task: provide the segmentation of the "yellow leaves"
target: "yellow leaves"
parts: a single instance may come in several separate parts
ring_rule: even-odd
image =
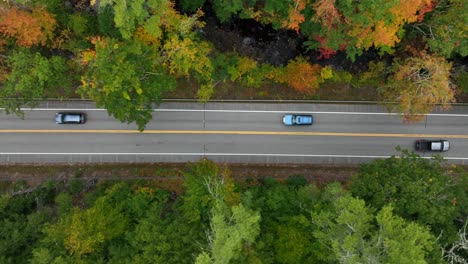
[[[66,43],[71,37],[72,33],[70,29],[66,28],[67,29],[63,29],[58,36],[54,39],[52,43],[52,47],[56,49],[64,49],[64,43]]]
[[[105,239],[104,235],[98,231],[96,226],[93,226],[92,219],[89,218],[96,213],[94,207],[85,211],[82,211],[76,208],[73,213],[70,225],[66,228],[65,233],[64,246],[71,254],[80,256],[94,252],[97,250],[99,250],[98,245],[102,243]]]
[[[135,31],[134,35],[135,39],[137,39],[141,41],[147,45],[151,47],[159,47],[160,43],[160,38],[159,38],[153,35],[155,34],[150,34],[146,31],[144,27],[140,26]]]
[[[323,80],[325,80],[329,79],[333,77],[333,71],[331,67],[330,66],[326,66],[322,68],[320,72],[320,75]]]
[[[201,9],[198,9],[196,13],[190,16],[181,16],[179,25],[178,29],[179,33],[183,36],[190,34],[193,30],[194,29],[199,28],[203,28],[205,24],[205,22],[201,21],[200,20],[204,13]]]
[[[122,94],[123,98],[124,98],[130,101],[131,99],[127,91],[122,91]]]
[[[256,68],[257,66],[257,62],[247,57],[241,57],[238,61],[236,66],[228,67],[228,71],[231,76],[231,81],[235,81],[237,80],[250,71]]]
[[[238,68],[240,72],[245,73],[257,67],[257,62],[254,60],[247,57],[241,57],[238,62]]]
[[[457,205],[457,199],[454,197],[451,201],[452,205],[455,206]]]
[[[140,95],[144,92],[143,91],[140,87],[136,87],[135,90],[138,95]]]
[[[168,67],[171,74],[176,74],[185,76],[189,76],[190,65],[194,63],[196,58],[196,53],[193,41],[191,39],[187,38],[181,40],[177,36],[173,36],[165,43],[164,48],[166,52],[167,56],[165,63]]]
[[[213,70],[210,59],[208,58],[208,54],[211,50],[211,46],[206,42],[201,41],[196,43],[190,38],[186,38],[182,39],[177,36],[173,36],[164,44],[164,49],[166,56],[164,63],[169,69],[170,73],[188,77],[191,71],[196,72],[200,77],[206,81],[211,80],[211,74]]]
[[[86,50],[82,52],[81,55],[82,60],[81,61],[83,65],[85,65],[87,64],[96,57],[96,51],[92,50]]]
[[[252,7],[249,7],[243,11],[249,16],[247,17],[249,17],[259,22],[263,15],[262,11],[259,9],[254,8]]]
[[[372,44],[377,47],[380,46],[386,46],[393,47],[394,45],[400,41],[396,34],[399,29],[399,26],[395,24],[386,25],[384,21],[380,20],[381,21],[378,21],[375,27],[374,31],[372,35],[373,42]]]
[[[81,63],[82,65],[86,65],[93,60],[96,59],[97,55],[96,50],[98,47],[101,48],[105,47],[108,43],[108,41],[99,36],[97,37],[92,37],[90,40],[90,41],[95,47],[95,49],[93,50],[89,49],[81,52]]]
[[[131,91],[124,91],[126,90],[122,91],[122,97],[127,100],[130,101],[132,100],[132,97],[129,95],[133,92]],[[144,92],[143,91],[140,87],[135,87],[134,89],[137,94],[140,95]]]
[[[450,107],[450,103],[454,101],[454,86],[450,80],[450,72],[452,64],[447,62],[443,57],[421,53],[419,57],[413,57],[406,60],[398,66],[391,79],[388,86],[381,93],[385,100],[397,102],[400,113],[405,114],[405,121],[418,121],[422,119],[424,114],[428,113],[437,104],[446,109]]]
[[[151,197],[154,195],[155,190],[153,188],[145,187],[138,187],[138,189],[134,192],[137,194],[143,194],[147,195]]]

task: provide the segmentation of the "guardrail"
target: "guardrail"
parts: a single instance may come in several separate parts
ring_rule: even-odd
[[[396,104],[397,102],[387,101],[379,102],[381,101],[358,100],[296,100],[292,99],[272,100],[269,99],[265,100],[259,100],[255,99],[251,100],[247,99],[214,99],[206,102],[205,103],[264,103],[310,103],[337,104],[373,104],[377,105],[388,104]],[[34,99],[38,101],[46,104],[50,102],[64,102],[62,103],[71,102],[85,102],[94,103],[94,101],[87,99],[72,98],[68,99],[52,98],[47,98],[45,99]],[[181,98],[179,99],[162,99],[162,102],[200,102],[196,99],[187,99]],[[468,106],[468,103],[450,103],[447,105],[462,106]],[[0,100],[9,100],[12,98],[0,98]],[[436,104],[437,106],[442,104]]]

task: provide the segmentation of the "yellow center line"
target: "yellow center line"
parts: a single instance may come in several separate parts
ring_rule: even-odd
[[[411,138],[449,138],[468,139],[468,135],[446,134],[418,134],[396,133],[371,133],[329,132],[297,132],[291,131],[287,132],[273,131],[227,131],[205,130],[146,130],[142,132],[135,130],[35,130],[13,129],[0,130],[0,133],[67,133],[110,134],[189,134],[212,135],[272,135],[295,136],[325,136],[348,137],[388,137]]]

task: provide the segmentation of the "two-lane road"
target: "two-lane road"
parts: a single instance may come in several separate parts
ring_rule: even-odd
[[[295,104],[257,104],[221,103],[198,104],[194,103],[165,103],[155,111],[153,120],[148,124],[144,133],[139,133],[133,125],[123,124],[108,116],[106,111],[94,108],[92,104],[76,107],[69,104],[62,108],[59,103],[52,108],[41,108],[26,112],[24,121],[14,116],[0,115],[0,163],[33,162],[176,162],[195,161],[204,156],[220,162],[317,163],[358,163],[397,154],[396,146],[412,150],[415,140],[421,138],[443,138],[451,141],[451,151],[441,154],[453,163],[468,164],[468,106],[457,106],[448,112],[438,112],[428,115],[424,121],[416,124],[403,124],[400,117],[386,113],[383,108],[373,105]],[[88,113],[88,122],[83,125],[58,125],[53,121],[55,112],[65,110],[65,108]],[[314,125],[303,127],[286,127],[280,122],[284,113],[309,113],[314,115]]]

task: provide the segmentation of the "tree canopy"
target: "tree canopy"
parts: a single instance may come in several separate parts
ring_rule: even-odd
[[[79,90],[83,96],[88,96],[94,100],[98,106],[102,106],[106,108],[108,112],[119,120],[128,123],[135,122],[141,132],[152,117],[151,113],[153,108],[161,101],[163,92],[172,90],[175,86],[175,81],[173,77],[167,73],[165,69],[159,66],[160,56],[144,44],[137,41],[117,41],[113,39],[99,39],[94,40],[95,49],[84,52],[82,56],[86,71],[82,77],[82,85]]]
[[[365,201],[370,205],[379,209],[388,204],[392,204],[394,213],[406,219],[415,221],[420,224],[430,226],[432,231],[445,242],[453,242],[456,233],[459,228],[457,222],[463,222],[467,212],[466,208],[462,206],[468,198],[467,185],[467,173],[459,174],[449,168],[447,169],[440,160],[431,160],[421,159],[418,155],[404,151],[400,157],[394,157],[384,160],[375,161],[367,165],[362,165],[360,172],[349,186],[351,192]]]
[[[300,176],[292,176],[282,182],[273,178],[234,180],[229,170],[208,160],[188,165],[184,171],[183,189],[179,188],[180,180],[162,190],[160,183],[175,179],[124,181],[83,181],[79,178],[67,182],[51,181],[39,186],[28,186],[20,182],[0,192],[0,262],[5,263],[149,263],[361,263],[365,262],[392,263],[443,263],[450,260],[466,258],[466,237],[467,173],[456,167],[443,166],[438,160],[429,161],[412,154],[404,154],[401,159],[395,157],[362,165],[360,173],[348,183],[349,191],[337,183],[324,184],[320,187]]]
[[[13,99],[11,104],[3,103],[8,113],[22,114],[14,108],[33,106],[32,97],[39,100],[45,96],[56,98],[81,97],[95,101],[121,122],[134,123],[142,131],[151,118],[151,111],[168,92],[175,89],[186,98],[196,98],[201,102],[206,102],[214,96],[220,97],[237,93],[235,86],[242,85],[244,98],[271,96],[272,87],[280,87],[279,93],[303,99],[320,98],[321,93],[334,92],[334,85],[361,87],[370,86],[379,93],[370,92],[371,100],[398,102],[391,110],[402,114],[405,121],[418,121],[438,103],[447,109],[454,100],[457,89],[453,82],[465,90],[459,74],[466,68],[463,58],[467,56],[466,17],[467,4],[461,0],[366,0],[362,1],[310,0],[269,0],[265,1],[189,0],[146,0],[122,1],[112,0],[66,2],[54,0],[17,1],[8,0],[0,2],[0,82],[7,88],[0,95]],[[379,65],[379,81],[371,82],[354,81],[374,70],[365,65]],[[225,48],[219,42],[232,43],[221,38],[228,38],[231,29],[236,30],[241,42]],[[36,55],[26,62],[35,72],[19,66],[20,53]],[[37,89],[27,83],[39,82]],[[23,82],[18,76],[28,75]],[[249,29],[240,29],[247,22]],[[251,52],[252,48],[265,50]],[[45,69],[36,69],[39,63]]]

